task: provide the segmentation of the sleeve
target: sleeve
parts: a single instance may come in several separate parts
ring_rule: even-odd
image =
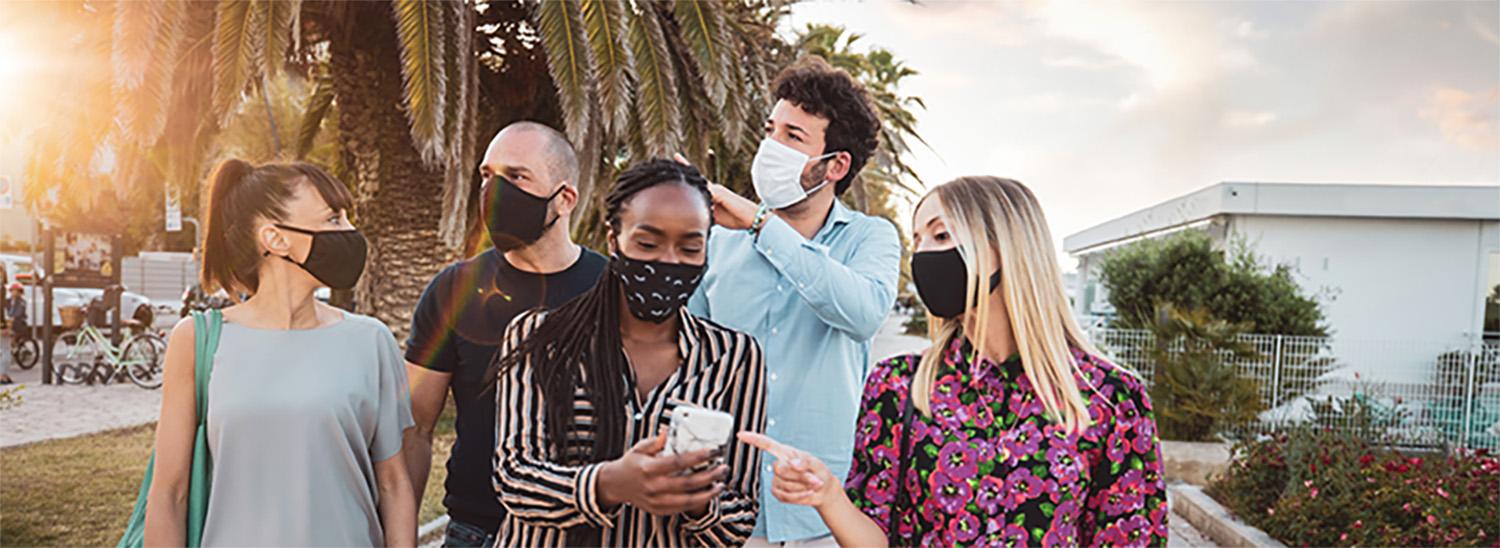
[[[772,215],[762,228],[754,244],[756,249],[783,275],[794,284],[793,288],[805,299],[820,318],[835,328],[844,331],[861,340],[870,339],[875,335],[893,305],[899,276],[901,255],[900,240],[895,228],[883,219],[875,219],[847,265],[830,256],[827,247],[806,239],[777,215]]]
[[[712,318],[709,304],[706,293],[707,283],[700,283],[688,300],[687,305],[689,313],[701,318]],[[717,235],[722,233],[723,228],[716,230],[710,230],[707,246],[707,264],[712,265],[717,264],[717,259],[715,255],[715,250],[720,248],[722,244],[718,243],[719,239]],[[712,274],[706,271],[705,276]]]
[[[556,451],[547,438],[545,403],[543,390],[532,378],[533,364],[524,363],[501,374],[497,387],[497,446],[494,458],[493,484],[500,502],[510,515],[534,526],[566,528],[587,523],[598,527],[613,528],[613,515],[619,510],[606,511],[597,500],[597,474],[602,462],[581,466],[569,466],[556,463]],[[517,317],[508,328],[497,357],[511,352],[540,322],[544,315],[529,311]]]
[[[1115,422],[1097,429],[1097,446],[1092,450],[1091,481],[1086,494],[1081,543],[1090,546],[1166,546],[1168,538],[1167,518],[1169,510],[1159,442],[1150,399],[1138,384],[1126,381],[1126,389],[1115,391]]]
[[[893,389],[909,358],[903,356],[891,358],[876,365],[867,378],[856,425],[852,464],[844,486],[850,501],[889,534],[890,514],[895,498],[900,444],[903,440],[901,411],[907,394],[903,391]]]
[[[458,354],[452,333],[454,320],[453,316],[458,309],[448,288],[451,270],[444,270],[433,279],[424,291],[414,311],[404,360],[437,372],[453,373],[458,365]]]
[[[412,415],[410,397],[405,369],[395,338],[384,324],[379,324],[379,366],[377,420],[374,434],[370,444],[371,456],[375,462],[384,461],[397,455],[402,447],[404,431],[415,424]]]
[[[730,465],[731,476],[725,489],[716,500],[711,501],[706,515],[698,516],[686,515],[685,527],[695,544],[705,546],[742,546],[750,538],[756,523],[759,507],[761,452],[741,443],[731,442],[724,461]],[[730,378],[734,379],[736,390],[723,410],[736,416],[735,432],[746,431],[763,433],[765,420],[765,368],[761,348],[755,338],[740,333],[734,349],[740,356],[732,361],[735,371]]]

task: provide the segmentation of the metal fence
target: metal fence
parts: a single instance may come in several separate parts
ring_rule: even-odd
[[[1251,356],[1221,355],[1244,377],[1257,383],[1264,411],[1249,428],[1256,432],[1274,432],[1290,425],[1315,420],[1330,427],[1351,430],[1383,442],[1408,446],[1483,448],[1500,451],[1500,344],[1484,343],[1455,344],[1414,341],[1357,341],[1318,337],[1248,334],[1239,339],[1255,350]],[[1157,341],[1149,331],[1116,329],[1085,323],[1091,339],[1111,360],[1137,371],[1149,385],[1153,382],[1156,365],[1151,357]],[[1331,400],[1345,412],[1331,413],[1328,404]]]

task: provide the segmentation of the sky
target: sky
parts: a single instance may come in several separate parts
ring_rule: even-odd
[[[884,47],[921,73],[904,81],[902,92],[924,98],[928,109],[918,112],[918,130],[932,148],[919,147],[911,161],[929,187],[964,174],[1008,176],[1028,184],[1042,203],[1066,269],[1075,263],[1060,250],[1063,237],[1103,222],[1222,181],[1436,184],[1500,184],[1500,2],[1026,2],[926,1],[919,4],[874,0],[862,2],[803,2],[793,6],[787,29],[832,22],[864,36],[854,45]]]

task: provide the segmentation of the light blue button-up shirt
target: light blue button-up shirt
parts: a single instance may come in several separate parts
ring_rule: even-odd
[[[869,363],[871,342],[893,305],[899,276],[901,252],[898,232],[888,221],[854,212],[836,200],[824,225],[809,241],[778,216],[771,215],[757,237],[748,231],[716,229],[710,235],[706,276],[688,304],[692,313],[756,337],[764,350],[767,378],[767,435],[819,457],[841,481],[850,467],[856,416]],[[771,493],[773,456],[764,455],[759,513],[754,535],[776,542],[816,538],[830,533],[815,511],[807,507],[781,504]]]

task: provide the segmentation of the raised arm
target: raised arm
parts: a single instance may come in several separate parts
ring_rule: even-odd
[[[790,289],[798,292],[820,318],[835,328],[846,332],[858,339],[870,339],[876,334],[894,303],[900,270],[901,249],[899,237],[894,227],[882,219],[876,221],[866,229],[865,238],[847,264],[832,257],[825,246],[808,240],[778,216],[771,215],[756,238],[755,247],[792,285]]]

